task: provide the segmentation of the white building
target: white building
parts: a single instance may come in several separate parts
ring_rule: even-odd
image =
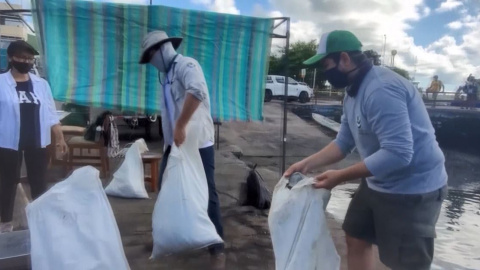
[[[14,18],[18,14],[12,13],[11,16],[4,15],[0,15],[0,48],[6,48],[10,42],[16,40],[20,39],[27,40],[28,30],[20,19]],[[0,10],[13,10],[8,4],[4,3],[0,3]],[[13,9],[22,9],[21,5],[12,4]]]

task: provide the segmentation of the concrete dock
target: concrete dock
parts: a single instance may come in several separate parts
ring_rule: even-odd
[[[279,102],[265,104],[264,112],[265,120],[260,123],[224,123],[220,129],[220,149],[216,153],[216,182],[221,202],[222,217],[224,225],[227,259],[227,269],[232,270],[274,269],[274,257],[268,230],[268,212],[238,205],[240,185],[244,181],[248,171],[248,164],[258,164],[257,169],[263,177],[271,191],[280,177],[282,108]],[[133,200],[109,197],[121,235],[126,255],[132,269],[146,270],[151,269],[208,269],[209,255],[203,250],[172,256],[156,261],[149,260],[150,252],[146,247],[151,240],[152,222],[151,220],[156,194],[150,192],[151,200]],[[289,112],[288,126],[287,166],[314,153],[330,142],[331,138],[322,133],[317,124],[308,122]],[[342,270],[346,268],[346,248],[341,227],[342,220],[336,219],[327,213],[328,223],[338,252],[342,259]],[[354,153],[336,167],[345,167],[358,161],[359,157]],[[151,151],[161,151],[160,142],[153,142],[148,144]],[[52,170],[52,184],[60,179]],[[377,269],[386,269],[381,263],[377,260]],[[24,268],[15,269],[29,269],[28,264]]]

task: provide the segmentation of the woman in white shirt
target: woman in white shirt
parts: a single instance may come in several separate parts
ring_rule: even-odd
[[[0,233],[13,231],[12,218],[17,186],[19,182],[22,160],[25,159],[28,180],[30,185],[31,196],[34,200],[47,190],[46,176],[48,161],[48,153],[45,147],[51,143],[52,130],[58,143],[57,147],[61,148],[62,153],[66,153],[67,146],[64,140],[51,91],[47,81],[29,72],[32,68],[35,60],[34,56],[39,54],[33,47],[24,41],[16,41],[11,43],[7,49],[7,53],[9,61],[9,68],[7,72],[0,75],[0,126],[2,130],[0,136]]]

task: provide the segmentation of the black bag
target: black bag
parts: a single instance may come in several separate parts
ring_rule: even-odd
[[[95,140],[96,126],[94,124],[90,124],[86,129],[85,131],[84,138],[85,140],[94,142]]]
[[[268,189],[266,183],[260,174],[256,170],[257,165],[255,164],[249,173],[246,179],[246,183],[243,183],[241,188],[243,193],[241,205],[244,206],[252,206],[256,208],[261,210],[265,210],[269,209],[271,205],[272,195]]]
[[[84,139],[90,141],[95,142],[96,140],[96,128],[100,126],[102,129],[106,118],[111,115],[113,114],[109,111],[106,111],[104,112],[98,116],[95,122],[91,124],[87,127],[84,135]],[[105,141],[108,142],[108,140]]]

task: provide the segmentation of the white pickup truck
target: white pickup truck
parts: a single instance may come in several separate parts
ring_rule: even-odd
[[[266,82],[265,97],[264,101],[269,102],[275,98],[283,98],[285,90],[285,77],[277,75],[268,75]],[[289,99],[297,100],[302,103],[308,103],[313,96],[313,90],[309,88],[307,84],[300,82],[298,82],[291,78],[288,78],[288,95]]]

